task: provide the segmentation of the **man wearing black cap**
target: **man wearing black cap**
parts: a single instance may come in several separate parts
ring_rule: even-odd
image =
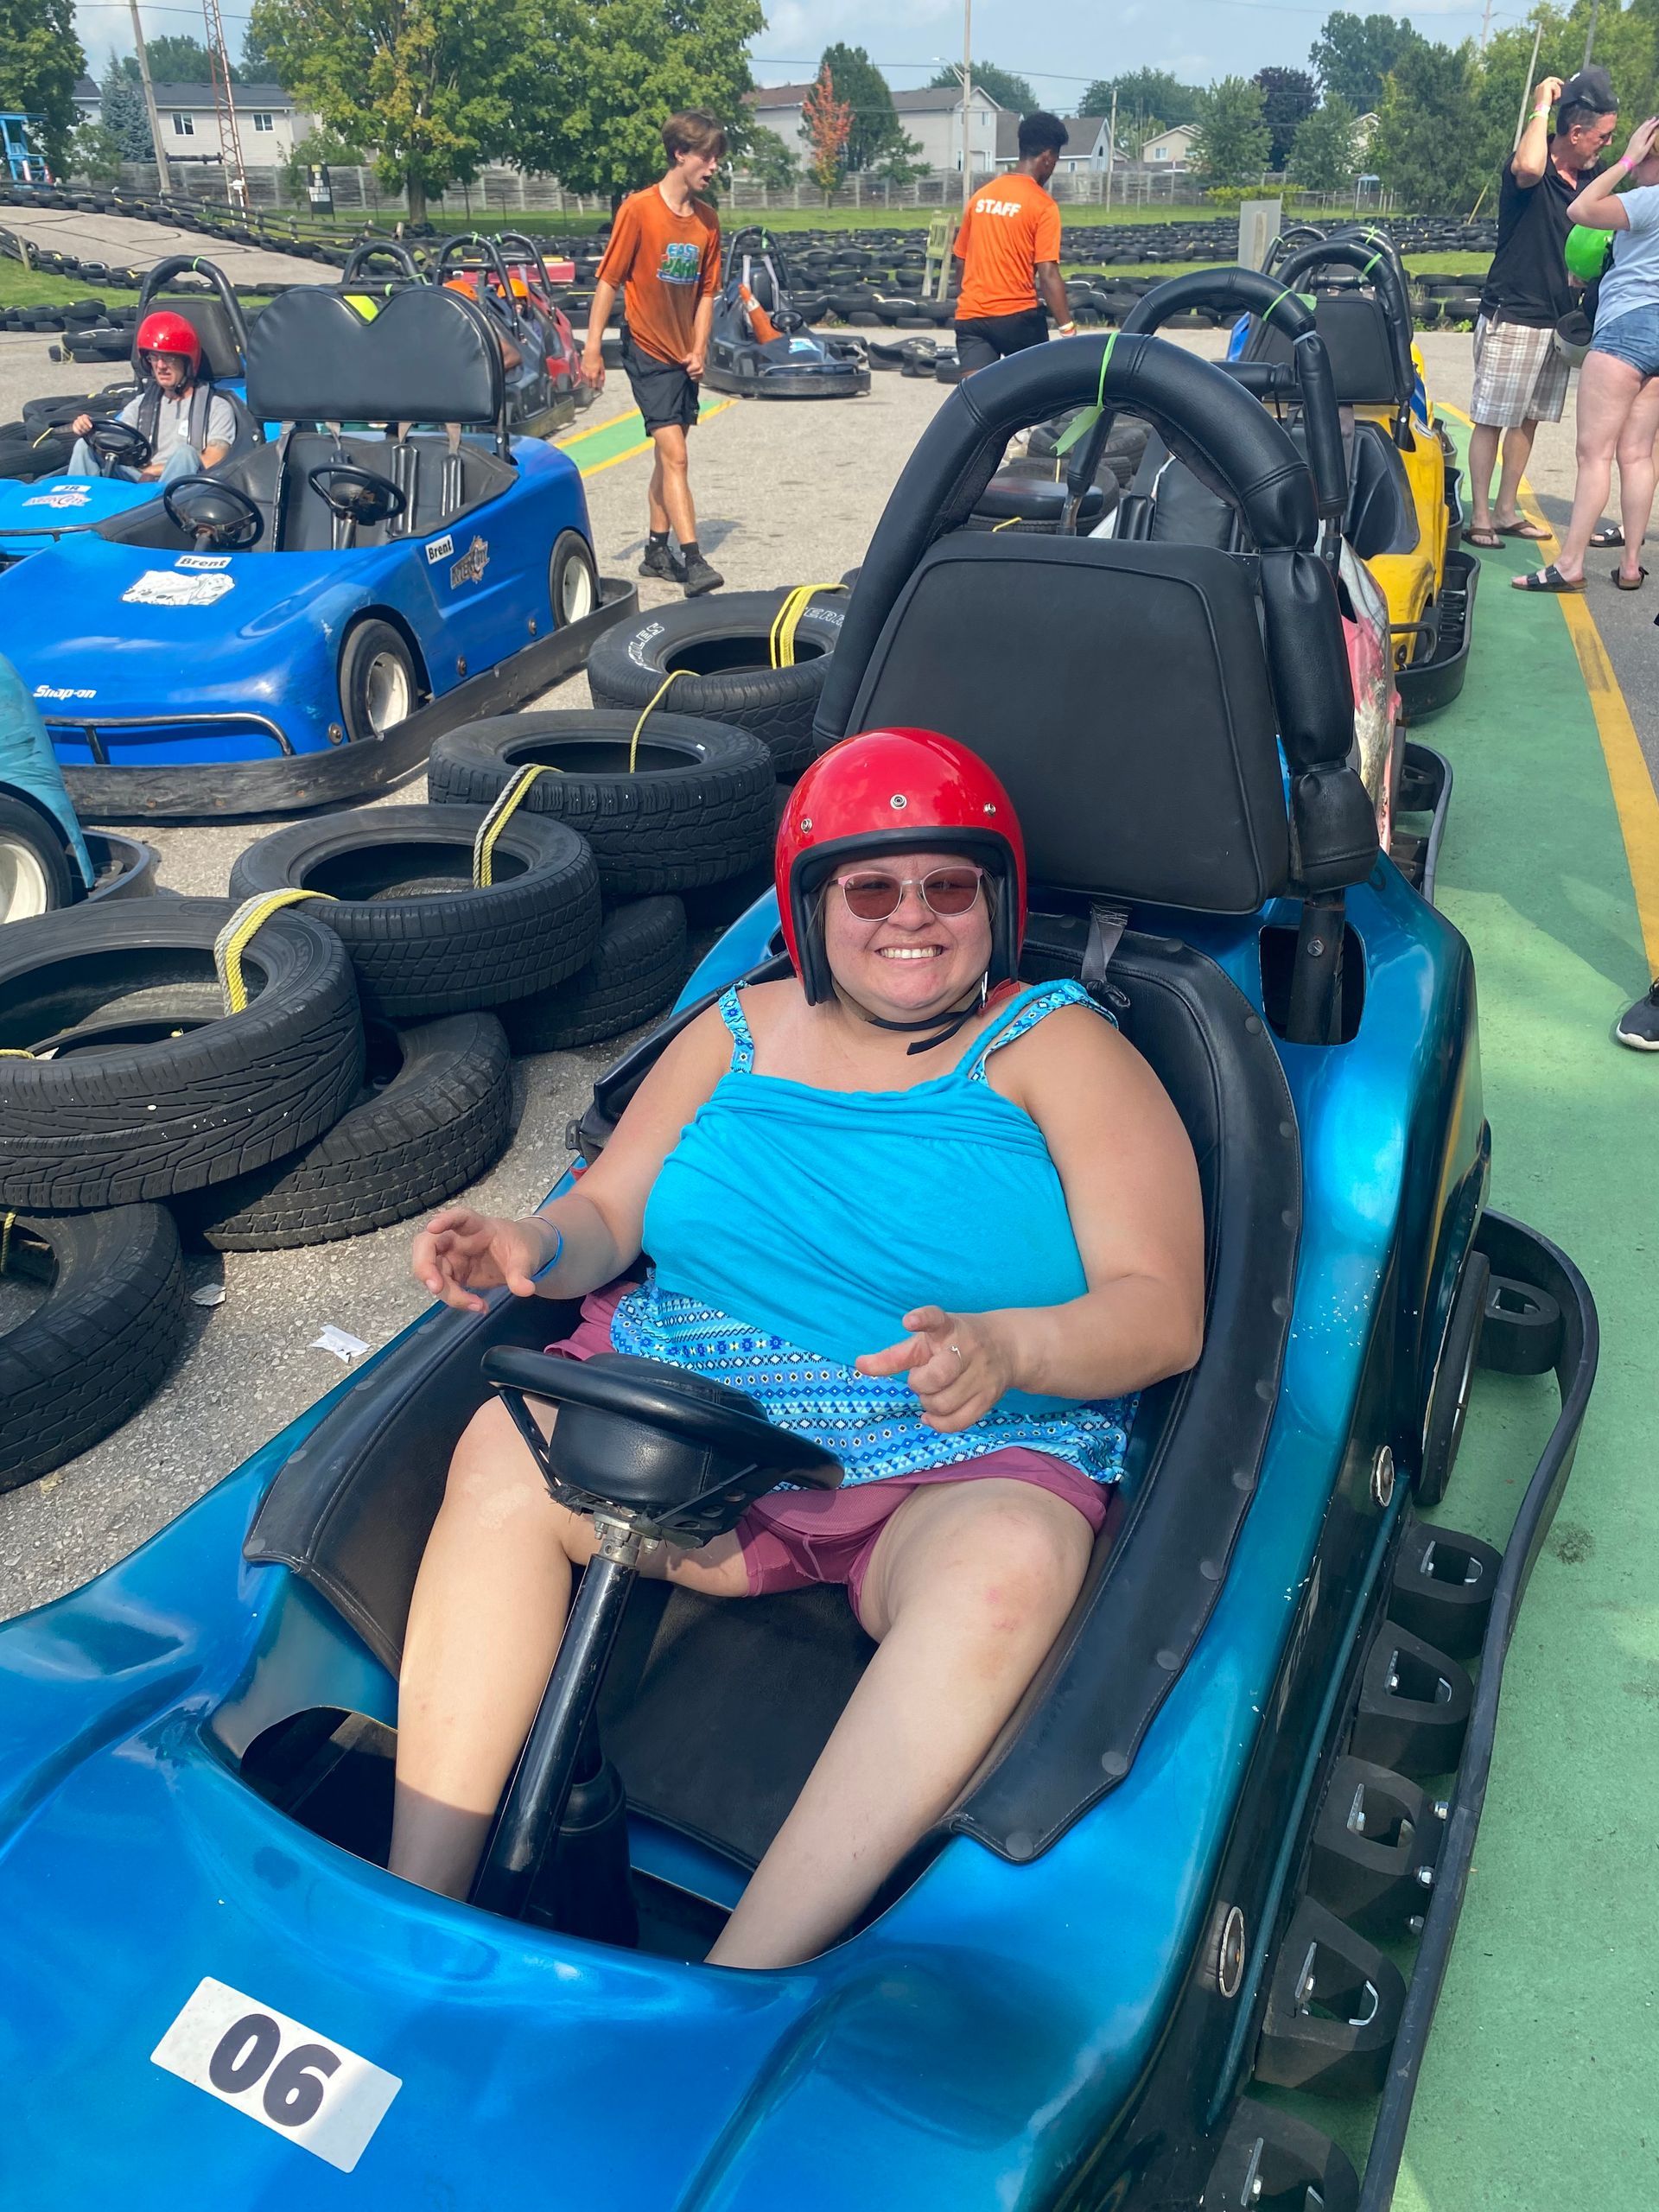
[[[1530,117],[1501,181],[1497,248],[1489,272],[1474,337],[1475,369],[1469,461],[1474,517],[1467,542],[1491,550],[1506,537],[1536,538],[1549,533],[1517,516],[1516,499],[1539,422],[1560,420],[1567,389],[1568,364],[1554,346],[1555,326],[1574,304],[1564,257],[1570,203],[1587,181],[1616,128],[1617,105],[1607,73],[1592,66],[1567,82],[1547,77],[1535,89]],[[1490,491],[1502,436],[1502,471],[1494,509]],[[1552,105],[1558,109],[1554,135],[1547,129]]]

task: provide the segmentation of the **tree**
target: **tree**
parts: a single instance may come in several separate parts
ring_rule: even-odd
[[[1127,140],[1129,117],[1143,118],[1142,136],[1156,135],[1154,130],[1145,127],[1145,119],[1161,122],[1166,129],[1196,120],[1202,95],[1199,88],[1183,83],[1167,72],[1147,67],[1112,79],[1096,80],[1084,91],[1077,108],[1078,114],[1109,116],[1116,88],[1121,134]]]
[[[838,187],[845,169],[845,153],[853,122],[852,107],[836,98],[833,78],[828,67],[821,66],[817,79],[802,104],[802,122],[811,149],[809,167],[814,181],[827,200]]]
[[[866,49],[836,42],[824,48],[819,68],[830,73],[838,96],[852,111],[852,121],[845,150],[844,168],[849,173],[872,169],[897,148],[904,137],[887,82],[871,61]]]
[[[1198,134],[1192,148],[1193,166],[1206,185],[1240,186],[1256,178],[1267,165],[1271,140],[1263,116],[1264,100],[1260,86],[1248,79],[1234,76],[1220,79],[1203,93],[1197,121]]]
[[[65,160],[68,140],[79,118],[73,98],[74,82],[86,67],[86,56],[74,34],[73,0],[0,0],[0,109],[39,118],[34,131],[35,143],[54,174]]]
[[[1312,78],[1305,71],[1270,66],[1257,72],[1254,80],[1263,94],[1263,115],[1270,133],[1269,168],[1283,171],[1298,128],[1318,105],[1318,92]]]
[[[191,35],[168,34],[148,39],[146,45],[153,83],[207,85],[211,82],[209,49],[203,42]],[[238,63],[229,64],[232,79],[240,79],[244,73]]]
[[[1469,129],[1471,112],[1476,109],[1478,70],[1472,42],[1453,48],[1419,40],[1402,54],[1386,82],[1370,157],[1371,166],[1410,212],[1466,214],[1491,178],[1491,168],[1478,133]]]
[[[303,203],[307,195],[309,169],[328,166],[357,167],[365,166],[365,152],[326,128],[312,131],[295,143],[280,167],[289,200]]]
[[[1338,10],[1327,17],[1309,54],[1322,92],[1328,99],[1332,93],[1347,102],[1357,116],[1379,110],[1385,79],[1408,49],[1427,43],[1408,22],[1377,13],[1364,17]]]
[[[245,29],[238,73],[244,81],[260,83],[274,81],[274,65],[263,39],[250,23]]]
[[[153,160],[156,155],[135,60],[130,74],[124,62],[112,60],[99,88],[101,124],[118,143],[123,160],[144,162]]]
[[[746,146],[741,164],[753,181],[770,191],[791,189],[800,175],[800,158],[779,134],[766,126],[750,124],[745,132]]]
[[[1355,153],[1355,115],[1341,98],[1332,96],[1305,118],[1297,128],[1290,152],[1289,174],[1296,183],[1311,192],[1335,193],[1351,184],[1359,166]]]
[[[510,157],[527,171],[556,175],[569,190],[609,194],[613,202],[660,175],[664,162],[659,124],[670,112],[696,106],[721,118],[741,152],[748,129],[743,96],[752,85],[747,48],[765,26],[760,0],[518,0],[538,11],[537,60],[511,69],[512,114],[509,139]]]
[[[1029,80],[1020,73],[1002,68],[993,63],[976,60],[972,63],[972,84],[1003,109],[1022,115],[1039,110],[1040,103]],[[959,86],[960,80],[956,68],[943,67],[929,82],[930,88],[939,89]]]
[[[65,175],[99,184],[118,183],[123,156],[121,143],[113,131],[100,124],[82,123],[73,133],[67,149]]]
[[[505,150],[511,137],[514,86],[546,66],[543,22],[530,0],[255,0],[252,22],[284,85],[340,138],[373,149],[381,182],[406,192],[410,221],[425,221],[428,196],[454,181],[472,182],[486,160]]]

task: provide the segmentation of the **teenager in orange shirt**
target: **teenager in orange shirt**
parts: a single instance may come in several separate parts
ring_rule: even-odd
[[[959,361],[965,375],[996,359],[1046,341],[1050,315],[1064,336],[1076,329],[1058,269],[1062,225],[1058,207],[1045,188],[1069,136],[1063,123],[1052,114],[1039,111],[1022,118],[1018,133],[1019,163],[1014,171],[994,180],[972,199],[955,242],[954,255],[963,264],[955,322]]]
[[[597,276],[582,365],[597,390],[605,383],[601,337],[619,288],[624,294],[623,365],[656,454],[648,493],[650,537],[639,574],[683,583],[687,597],[713,590],[724,582],[699,550],[685,434],[697,423],[702,378],[720,278],[720,230],[713,207],[694,195],[706,188],[726,150],[726,133],[713,116],[694,110],[669,116],[661,130],[669,168],[660,181],[629,197],[618,212]],[[679,543],[677,561],[669,545],[671,527]]]

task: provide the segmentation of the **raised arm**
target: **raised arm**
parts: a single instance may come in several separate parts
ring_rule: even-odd
[[[1561,79],[1547,76],[1535,86],[1533,108],[1509,168],[1518,182],[1529,187],[1541,181],[1548,162],[1548,115],[1563,90]]]
[[[1629,213],[1616,188],[1648,155],[1659,126],[1659,118],[1650,118],[1637,124],[1631,134],[1624,152],[1618,161],[1599,173],[1569,205],[1568,214],[1575,225],[1606,232],[1629,229]]]

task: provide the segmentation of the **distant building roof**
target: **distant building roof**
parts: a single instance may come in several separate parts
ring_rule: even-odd
[[[959,109],[962,103],[961,86],[954,84],[945,87],[927,87],[911,91],[895,92],[893,96],[895,110],[900,113],[946,112]],[[976,82],[973,88],[975,94],[1001,112],[1007,111]]]
[[[213,108],[214,105],[214,90],[207,84],[168,84],[157,82],[152,86],[157,109]],[[289,109],[294,105],[289,94],[276,84],[232,82],[232,92],[235,105],[239,108]]]
[[[753,88],[743,95],[744,103],[753,108],[799,106],[813,88],[810,82],[801,84],[786,84]]]

